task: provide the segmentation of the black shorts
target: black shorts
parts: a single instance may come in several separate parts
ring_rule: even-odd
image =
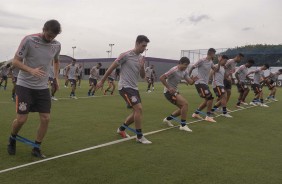
[[[260,84],[252,84],[251,86],[253,91],[254,91],[255,94],[257,94],[261,92],[262,90],[262,88]]]
[[[74,79],[68,79],[71,85],[72,86],[76,86],[76,82],[78,82]]]
[[[249,89],[247,85],[246,86],[245,82],[240,82],[242,83],[238,83],[237,86],[238,92],[244,92],[244,91]]]
[[[54,78],[49,78],[50,85],[53,86],[57,86],[57,80]]]
[[[89,78],[89,85],[92,86],[92,85],[96,86],[97,84],[97,79]]]
[[[16,95],[17,93],[16,100],[16,112],[19,114],[27,114],[30,112],[49,113],[50,113],[51,105],[51,101],[49,89],[32,89],[17,85],[16,86]]]
[[[209,89],[209,86],[205,84],[195,84],[195,86],[200,97],[205,98],[206,98],[212,95]]]
[[[220,97],[225,94],[225,87],[223,86],[215,86],[217,87],[213,88],[214,92],[218,98],[219,97]]]
[[[224,88],[227,90],[231,90],[232,88],[232,81],[225,79],[224,80]]]
[[[130,88],[121,88],[123,89],[119,90],[120,95],[123,97],[127,104],[127,105],[132,107],[133,106],[137,104],[141,103],[141,98],[138,90],[137,90]]]
[[[110,77],[108,77],[108,82],[111,83],[114,81],[114,78]]]
[[[82,76],[81,78],[81,75],[79,75],[77,76],[78,80],[81,80]]]
[[[177,92],[176,94],[172,94],[167,91],[168,92],[164,93],[164,95],[168,101],[169,101],[173,104],[176,105],[177,101],[176,100],[176,95],[180,93]]]
[[[13,77],[12,82],[12,83],[16,83],[17,81],[17,77]]]
[[[150,77],[146,77],[146,79],[148,83],[152,83],[152,81]]]
[[[2,80],[6,80],[5,81],[9,78],[6,76],[2,76]]]

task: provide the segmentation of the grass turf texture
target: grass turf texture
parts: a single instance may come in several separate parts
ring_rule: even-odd
[[[216,118],[217,123],[199,122],[189,125],[193,133],[182,132],[176,128],[155,134],[146,137],[154,143],[151,145],[141,145],[132,140],[117,144],[34,165],[0,174],[1,184],[8,183],[131,183],[227,183],[281,183],[282,179],[281,144],[282,137],[281,130],[281,101],[269,104],[270,108],[256,107],[232,113],[233,118],[229,119],[221,117]],[[52,103],[51,121],[42,148],[43,152],[47,157],[51,157],[120,139],[116,133],[117,129],[131,111],[127,109],[124,101],[116,91],[114,96],[102,96],[102,92],[98,91],[95,98],[68,99],[70,89],[61,87],[60,91],[56,94],[56,98],[66,98]],[[30,156],[31,148],[17,141],[17,152],[15,156],[9,156],[6,151],[7,140],[9,135],[11,123],[15,116],[15,110],[14,103],[10,101],[10,85],[6,91],[0,90],[1,121],[0,138],[0,170],[39,160]],[[146,94],[146,83],[139,83],[143,107],[143,132],[150,132],[167,127],[162,124],[162,119],[176,108],[166,100],[162,94],[163,88],[160,83],[156,83],[154,92]],[[189,101],[189,113],[188,122],[193,120],[191,115],[201,101],[193,86],[180,85],[180,92]],[[22,129],[20,135],[33,140],[38,126],[38,113],[31,113],[28,121]],[[83,81],[82,88],[77,89],[76,97],[86,97],[88,89],[87,81]],[[228,108],[233,109],[237,96],[236,87],[233,85],[233,94]],[[279,88],[277,98],[282,100],[282,92]],[[252,99],[254,93],[250,92],[248,102]],[[267,95],[269,90],[264,88]]]

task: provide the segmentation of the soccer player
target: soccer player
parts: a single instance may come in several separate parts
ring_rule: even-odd
[[[49,82],[51,89],[51,100],[57,101],[58,100],[55,96],[55,94],[58,89],[57,87],[58,87],[57,81],[55,77],[54,70],[53,61],[52,64],[50,68],[49,75]]]
[[[245,105],[245,100],[249,92],[249,89],[247,85],[246,84],[246,79],[251,79],[247,76],[248,72],[248,68],[249,68],[254,65],[254,60],[250,59],[249,59],[246,64],[240,66],[235,73],[235,76],[237,80],[237,87],[239,94],[238,101],[236,105],[237,108],[244,108],[242,107],[241,107],[241,103],[244,103]]]
[[[155,79],[157,79],[156,71],[154,70],[154,66],[153,64],[153,68],[151,80],[152,91],[154,91],[154,85]]]
[[[103,64],[99,63],[96,66],[92,67],[91,71],[90,69],[89,83],[90,87],[88,91],[88,96],[94,96],[96,90],[97,80],[100,78],[99,71],[102,65]]]
[[[63,87],[68,88],[68,85],[69,81],[68,76],[66,70],[67,72],[67,67],[68,67],[72,64],[68,64],[65,68],[64,66],[63,73],[64,78],[65,76],[65,86]]]
[[[78,82],[78,86],[80,89],[81,85],[81,82],[83,69],[81,64],[79,64],[78,67],[78,74],[77,78]]]
[[[227,99],[227,95],[224,86],[224,79],[225,79],[227,74],[225,70],[225,65],[227,61],[228,57],[225,55],[223,55],[218,58],[219,63],[220,64],[215,65],[216,68],[219,65],[219,70],[217,71],[212,71],[213,80],[212,82],[212,86],[215,93],[218,98],[218,100],[216,104],[214,106],[211,111],[214,112],[218,107],[222,106],[222,116],[230,118],[233,117],[227,113],[227,107],[226,109]]]
[[[116,76],[116,69],[114,69],[110,75],[109,74],[107,81],[108,79],[108,86],[106,90],[104,90],[104,94],[105,96],[107,92],[111,92],[110,93],[112,96],[116,87],[115,83],[114,83]],[[112,89],[112,90],[109,89],[113,88]]]
[[[266,99],[267,100],[279,101],[275,98],[275,97],[277,89],[275,85],[276,81],[277,82],[279,75],[281,75],[282,73],[282,69],[279,69],[278,71],[274,73],[269,73],[271,74],[267,77],[266,82],[267,85],[270,91],[271,91],[269,95]]]
[[[235,58],[229,59],[225,65],[225,71],[226,73],[224,81],[224,85],[226,92],[227,96],[226,100],[226,104],[227,104],[229,100],[231,95],[232,83],[232,74],[235,73],[236,69],[236,65],[241,62],[241,61],[244,57],[245,56],[241,53],[238,53]]]
[[[4,80],[4,90],[6,90],[7,86],[8,79],[8,75],[10,70],[10,64],[5,65],[7,66],[2,67],[1,72],[0,89]]]
[[[153,69],[153,65],[151,65],[151,66],[146,68],[145,71],[146,80],[148,84],[147,91],[147,93],[150,93],[151,92],[150,87],[151,89],[152,81]]]
[[[10,68],[10,72],[12,79],[13,86],[12,91],[12,100],[15,101],[16,99],[16,95],[15,91],[16,87],[17,77],[19,73],[19,68],[15,67],[12,65]]]
[[[71,65],[68,65],[66,69],[66,76],[67,76],[69,81],[71,85],[71,89],[70,98],[77,99],[76,94],[75,96],[76,85],[78,72],[78,68],[76,64],[76,60],[74,58],[71,63]]]
[[[186,57],[182,57],[180,60],[178,65],[174,67],[172,67],[169,71],[164,74],[160,76],[160,80],[165,87],[164,90],[164,95],[169,102],[170,100],[170,102],[178,107],[178,109],[174,111],[171,115],[165,118],[164,118],[163,122],[167,124],[169,126],[174,126],[171,121],[174,118],[181,116],[181,124],[179,128],[181,130],[189,132],[193,131],[188,127],[186,122],[187,116],[188,107],[188,103],[184,97],[180,94],[177,87],[178,85],[181,81],[183,79],[188,83],[192,85],[195,81],[193,80],[197,78],[189,78],[187,70],[186,70],[189,64],[190,64],[190,60]]]
[[[268,64],[264,64],[264,65],[257,69],[248,73],[247,76],[254,74],[253,78],[253,82],[251,86],[253,91],[254,91],[255,95],[255,97],[251,103],[250,101],[250,105],[256,106],[259,105],[263,107],[268,107],[263,101],[263,94],[262,87],[260,83],[262,81],[266,79],[264,75],[264,71],[270,68]]]
[[[139,35],[136,40],[134,49],[121,54],[111,65],[102,78],[101,81],[97,84],[97,88],[101,88],[107,78],[112,72],[116,68],[120,65],[120,79],[118,85],[118,89],[120,94],[124,99],[132,108],[133,112],[126,118],[124,124],[117,129],[117,133],[121,135],[124,139],[125,138],[130,136],[125,132],[126,127],[127,127],[133,123],[135,123],[136,135],[137,133],[136,141],[143,144],[151,144],[152,142],[148,140],[143,136],[141,127],[142,111],[142,107],[140,95],[138,89],[138,82],[139,74],[143,78],[145,78],[145,67],[144,69],[145,62],[144,58],[141,54],[146,50],[147,45],[150,41],[147,37],[143,35]]]
[[[55,38],[61,31],[60,23],[56,20],[49,20],[44,25],[43,32],[26,36],[22,41],[16,53],[12,64],[14,67],[18,67],[20,70],[17,80],[16,91],[17,96],[16,103],[17,116],[16,117],[12,124],[12,129],[7,150],[10,155],[16,155],[16,141],[15,139],[20,130],[27,120],[29,112],[39,112],[40,123],[35,141],[36,146],[32,150],[32,155],[39,158],[45,158],[41,151],[40,146],[47,131],[50,118],[50,112],[51,104],[50,93],[48,87],[48,73],[53,59],[54,63],[55,78],[58,80],[59,67],[59,56],[61,48],[61,45]]]
[[[199,114],[203,109],[207,107],[207,111],[206,115],[205,120],[211,122],[217,122],[213,119],[211,111],[214,97],[213,97],[208,85],[209,78],[209,74],[211,69],[217,72],[219,69],[220,65],[219,64],[216,68],[214,65],[213,60],[215,56],[216,51],[214,48],[210,48],[207,53],[207,57],[202,59],[201,59],[192,66],[189,72],[189,76],[190,76],[192,72],[196,67],[198,70],[198,79],[195,83],[195,88],[196,86],[197,91],[201,98],[204,98],[204,101],[192,115],[193,118],[203,119],[202,118]]]

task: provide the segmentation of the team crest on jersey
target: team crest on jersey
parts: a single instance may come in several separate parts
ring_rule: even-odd
[[[132,95],[131,100],[133,103],[137,102],[137,97],[136,96],[133,96]]]
[[[26,111],[27,109],[27,103],[21,102],[19,104],[19,110],[22,111]]]

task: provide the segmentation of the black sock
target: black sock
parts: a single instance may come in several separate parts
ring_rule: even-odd
[[[265,101],[262,99],[260,99],[260,102],[263,103]]]
[[[16,134],[12,134],[11,132],[11,137],[14,138],[16,138],[17,135]]]
[[[137,135],[138,140],[139,139],[142,138],[143,134],[142,135],[142,130],[140,129],[136,129]]]
[[[181,119],[181,125],[183,128],[186,124],[186,120]]]
[[[129,126],[124,123],[122,126],[120,126],[119,130],[121,131],[125,131],[126,128],[123,126],[127,126],[125,127]]]
[[[175,116],[171,115],[166,118],[168,120],[172,120],[174,118],[171,118]]]
[[[223,111],[223,114],[227,114],[227,108],[226,107],[222,107]]]
[[[218,110],[218,106],[215,105],[212,109],[211,111],[214,112],[217,108]]]
[[[195,114],[199,114],[199,110],[200,111],[198,108],[195,112]]]
[[[39,146],[41,145],[41,142],[35,141],[35,144]],[[39,147],[35,147],[32,149],[36,150],[40,150],[40,148]]]

